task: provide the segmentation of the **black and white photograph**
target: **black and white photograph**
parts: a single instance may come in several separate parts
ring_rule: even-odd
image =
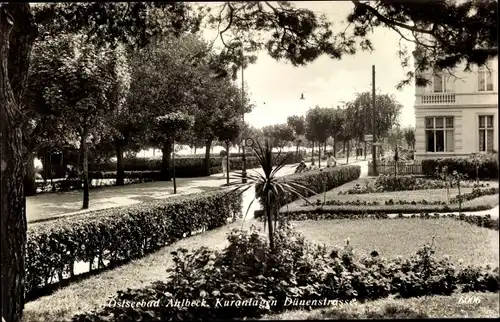
[[[473,318],[500,318],[498,39],[498,0],[334,0],[324,1],[0,2],[1,322],[197,321],[250,320],[329,320]]]

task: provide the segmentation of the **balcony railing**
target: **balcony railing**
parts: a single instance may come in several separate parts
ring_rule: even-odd
[[[415,104],[418,105],[432,105],[475,106],[491,106],[498,105],[498,92],[479,92],[477,93],[429,93],[417,94]]]
[[[421,104],[446,104],[455,103],[455,94],[425,94],[427,95],[422,95],[420,98]]]

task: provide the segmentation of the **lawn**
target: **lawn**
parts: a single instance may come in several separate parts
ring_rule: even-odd
[[[439,201],[446,202],[447,198],[446,189],[413,190],[375,193],[338,195],[338,188],[322,194],[311,196],[307,200],[314,205],[308,205],[302,200],[297,200],[281,208],[282,211],[310,211],[319,207],[315,204],[319,200],[320,202],[332,200],[340,202],[354,202],[358,201],[370,203],[378,201],[379,205],[363,205],[359,206],[353,205],[324,205],[322,208],[326,210],[337,210],[352,211],[361,209],[364,211],[391,211],[395,212],[402,211],[445,211],[445,205],[426,205],[422,204],[410,205],[397,205],[399,200],[410,202],[414,201],[419,202],[425,200],[430,203]],[[494,208],[499,202],[498,195],[487,195],[472,200],[466,201],[462,204],[463,210],[470,211],[485,210]],[[458,189],[454,188],[450,190],[450,199],[458,196]],[[458,204],[451,204],[447,206],[453,211],[458,211]],[[473,188],[462,188],[461,193],[463,194],[472,192]],[[395,205],[385,205],[385,201],[394,200]]]
[[[435,235],[436,256],[450,255],[450,260],[457,262],[462,259],[465,264],[473,264],[478,265],[489,264],[493,267],[498,266],[499,258],[499,235],[497,231],[474,226],[467,223],[448,218],[434,219],[406,218],[404,219],[390,219],[384,220],[368,219],[350,220],[346,219],[321,221],[309,220],[292,222],[306,237],[309,241],[326,245],[331,248],[336,245],[343,246],[346,238],[350,238],[350,243],[353,247],[356,255],[364,256],[376,249],[381,256],[388,258],[400,256],[405,257],[410,256],[426,243],[431,243]]]
[[[409,256],[425,243],[432,241],[432,235],[436,235],[437,256],[448,254],[451,260],[457,261],[462,258],[465,264],[488,264],[498,267],[498,232],[478,227],[462,222],[444,219],[427,219],[355,220],[302,221],[295,223],[299,231],[303,232],[307,239],[312,242],[323,243],[330,247],[344,244],[344,239],[349,237],[355,250],[355,254],[366,254],[375,249],[384,257]],[[95,309],[106,303],[108,297],[115,295],[118,290],[142,288],[157,280],[164,280],[167,276],[165,270],[173,265],[171,251],[184,247],[190,249],[206,246],[216,249],[221,249],[227,245],[226,235],[231,228],[242,228],[242,221],[181,240],[146,257],[74,283],[60,289],[54,293],[26,304],[23,321],[69,321],[75,314]],[[255,220],[248,220],[243,223],[244,230],[253,225],[263,225]]]
[[[309,311],[300,310],[292,311],[288,311],[281,314],[264,316],[261,320],[326,320],[349,319],[376,319],[385,318],[389,319],[406,318],[443,318],[447,317],[462,318],[498,318],[500,314],[499,293],[465,293],[463,294],[454,294],[450,296],[436,296],[405,299],[384,299],[363,303],[355,303],[352,305],[340,305]],[[459,301],[464,298],[476,299],[480,303],[474,304],[464,304]]]

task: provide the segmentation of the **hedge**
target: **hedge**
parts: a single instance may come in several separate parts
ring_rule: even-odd
[[[476,179],[476,175],[480,179],[497,179],[499,171],[498,155],[494,154],[480,154],[479,156],[440,158],[426,159],[422,160],[422,173],[429,177],[436,177],[436,168],[441,169],[447,165],[449,174],[456,171],[462,174],[467,175],[469,179]],[[478,168],[476,173],[476,159]]]
[[[361,167],[354,165],[345,165],[347,166],[342,166],[330,168],[326,168],[318,170],[284,176],[279,180],[287,180],[295,182],[304,186],[314,192],[314,194],[308,190],[297,188],[296,190],[305,197],[325,192],[340,186],[351,181],[358,179],[361,173]],[[280,206],[283,206],[296,200],[299,198],[296,194],[290,194],[280,196]],[[256,211],[254,216],[257,218],[262,217],[263,211]]]
[[[89,270],[93,269],[90,263],[98,262],[98,269],[107,266],[111,267],[143,256],[195,232],[204,229],[211,229],[225,225],[228,218],[241,214],[242,200],[241,194],[225,190],[172,197],[167,199],[86,213],[81,215],[66,217],[38,224],[28,225],[28,234],[26,260],[26,292],[29,297],[37,296],[38,292],[54,282],[55,277],[61,280],[74,276],[74,262],[89,262]]]
[[[395,216],[390,217],[386,212],[367,212],[363,213],[341,212],[306,212],[296,212],[287,216],[287,220],[295,221],[310,220],[329,220],[348,219],[352,220],[359,219],[394,219],[413,218],[428,219],[451,218],[460,221],[464,221],[470,224],[494,230],[499,231],[499,218],[492,218],[490,214],[484,216],[480,215],[467,215],[463,213],[458,214],[452,213],[445,214],[425,212],[415,213],[405,216],[401,213]]]
[[[175,159],[175,171],[177,177],[188,177],[205,176],[205,162],[203,157],[183,157]],[[144,159],[134,158],[132,159],[124,159],[124,171],[160,171],[161,169],[162,159]],[[90,163],[89,166],[89,172],[94,172],[98,171],[107,172],[115,172],[117,168],[116,162],[109,162],[100,164]],[[210,157],[210,169],[211,174],[221,172],[222,157]],[[230,169],[242,169],[242,162],[241,155],[235,156],[231,153],[229,162],[230,164]],[[288,158],[286,164],[293,164],[302,161],[302,155],[290,152],[281,155]],[[254,156],[248,156],[246,159],[246,164],[247,168],[254,168],[259,167],[258,159]]]

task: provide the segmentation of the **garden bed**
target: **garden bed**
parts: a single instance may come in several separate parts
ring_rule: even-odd
[[[450,191],[450,204],[447,204],[448,199],[446,189],[413,190],[375,193],[357,194],[338,194],[338,189],[326,192],[325,194],[319,194],[308,198],[309,204],[302,200],[298,200],[282,207],[280,211],[286,213],[301,211],[307,212],[319,210],[328,211],[361,213],[370,212],[405,213],[434,212],[448,212],[459,211],[458,196],[458,189],[453,187]],[[475,211],[488,210],[493,208],[499,204],[498,192],[498,188],[492,188],[482,189],[473,193],[473,188],[461,188],[462,204],[461,211]]]

